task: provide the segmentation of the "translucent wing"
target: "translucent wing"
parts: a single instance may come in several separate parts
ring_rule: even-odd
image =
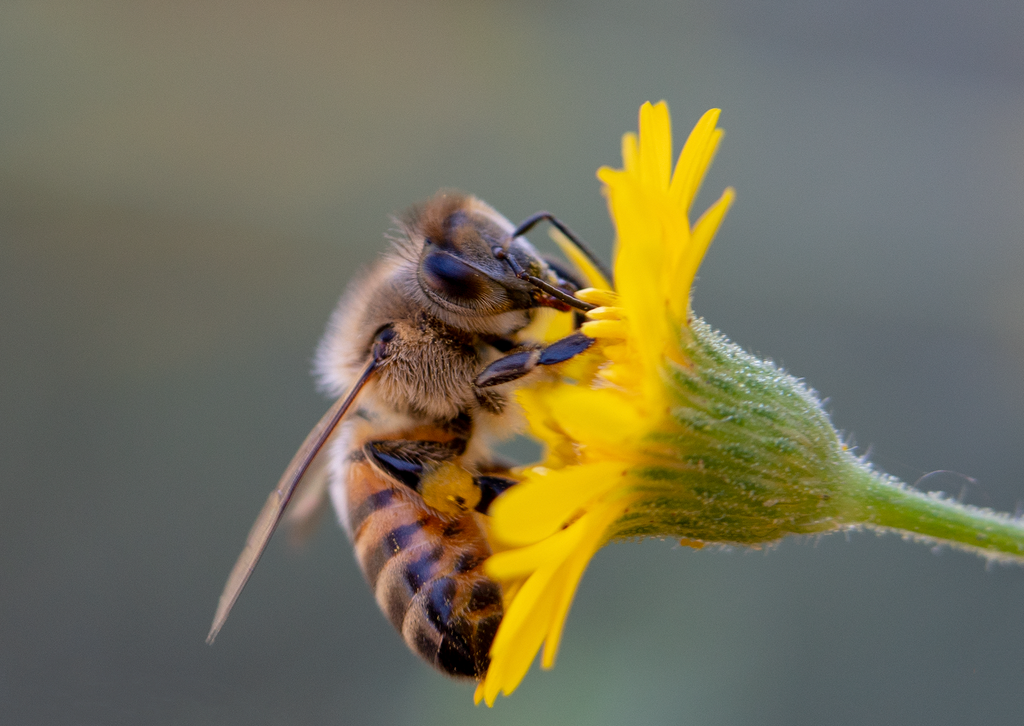
[[[330,510],[330,501],[328,492],[329,482],[329,458],[326,454],[326,445],[314,459],[295,491],[283,517],[286,524],[289,544],[299,546],[306,543],[319,526],[324,516]]]
[[[369,378],[381,358],[376,355],[366,366],[347,395],[335,402],[307,436],[261,510],[248,535],[245,546],[230,574],[220,598],[213,622],[205,642],[212,644],[255,568],[282,516],[297,486],[310,467],[320,450]]]

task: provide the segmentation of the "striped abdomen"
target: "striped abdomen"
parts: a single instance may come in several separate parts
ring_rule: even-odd
[[[365,460],[351,463],[347,485],[349,523],[357,558],[383,612],[402,635],[408,646],[437,668],[450,675],[480,679],[485,675],[489,662],[488,653],[503,614],[501,587],[483,573],[482,564],[491,552],[473,512],[456,519],[443,517],[423,503],[419,495],[400,484],[393,484]]]

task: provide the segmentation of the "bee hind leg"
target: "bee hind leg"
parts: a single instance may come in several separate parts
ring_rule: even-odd
[[[516,480],[491,473],[474,476],[454,461],[464,450],[465,442],[461,440],[445,443],[426,441],[384,440],[369,442],[362,447],[368,459],[382,472],[421,495],[427,504],[445,514],[458,515],[472,509],[485,514],[496,497],[514,484]]]
[[[481,492],[481,496],[480,500],[475,507],[475,510],[483,514],[488,514],[489,507],[497,497],[499,495],[518,482],[516,480],[507,477],[491,475],[481,475],[474,478],[474,482],[479,488]]]
[[[475,380],[476,387],[484,388],[514,381],[526,375],[539,365],[552,365],[566,361],[587,350],[595,340],[578,331],[543,348],[523,350],[511,353],[496,360],[486,367]]]
[[[456,458],[464,452],[466,444],[464,438],[445,443],[430,441],[392,440],[369,441],[363,447],[364,453],[373,465],[393,479],[419,492],[424,474],[439,464]]]

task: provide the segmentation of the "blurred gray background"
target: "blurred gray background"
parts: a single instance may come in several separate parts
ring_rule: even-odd
[[[693,551],[665,542],[612,546],[598,554],[583,580],[554,672],[531,671],[518,693],[489,710],[472,706],[472,688],[445,680],[415,659],[379,614],[342,533],[329,523],[301,550],[277,537],[214,648],[203,643],[220,589],[256,513],[305,433],[327,407],[307,375],[313,350],[344,284],[381,250],[390,215],[448,185],[473,191],[515,220],[548,208],[606,253],[613,235],[594,170],[619,163],[619,140],[644,100],[668,99],[679,144],[704,109],[720,105],[727,136],[696,207],[703,208],[731,183],[739,196],[701,271],[693,307],[736,341],[806,379],[826,397],[834,419],[880,467],[912,483],[937,470],[919,485],[1013,513],[1024,491],[1024,5],[996,0],[813,2],[572,3],[418,2],[374,3],[2,3],[0,14],[0,723],[28,724],[1018,724],[1024,689],[1024,570],[871,534],[785,542],[768,552]]]

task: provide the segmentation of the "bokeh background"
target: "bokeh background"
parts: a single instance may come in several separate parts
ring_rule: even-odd
[[[214,648],[203,643],[220,589],[257,511],[300,441],[326,407],[308,376],[312,351],[345,284],[381,250],[390,215],[448,185],[473,191],[515,220],[549,208],[607,254],[612,234],[594,170],[619,161],[619,140],[644,100],[669,100],[679,143],[704,109],[720,105],[727,136],[697,204],[702,209],[730,183],[739,196],[700,273],[694,308],[736,341],[806,379],[827,398],[834,419],[880,467],[908,481],[1013,513],[1024,495],[1024,5],[996,0],[814,2],[463,2],[414,1],[364,3],[0,3],[0,722],[12,724],[1019,724],[1024,670],[1024,570],[869,533],[785,542],[767,552],[693,551],[666,541],[614,546],[599,552],[582,582],[555,671],[532,671],[518,692],[489,710],[472,706],[471,687],[450,682],[415,660],[378,612],[339,529],[329,523],[301,550],[277,537]]]

